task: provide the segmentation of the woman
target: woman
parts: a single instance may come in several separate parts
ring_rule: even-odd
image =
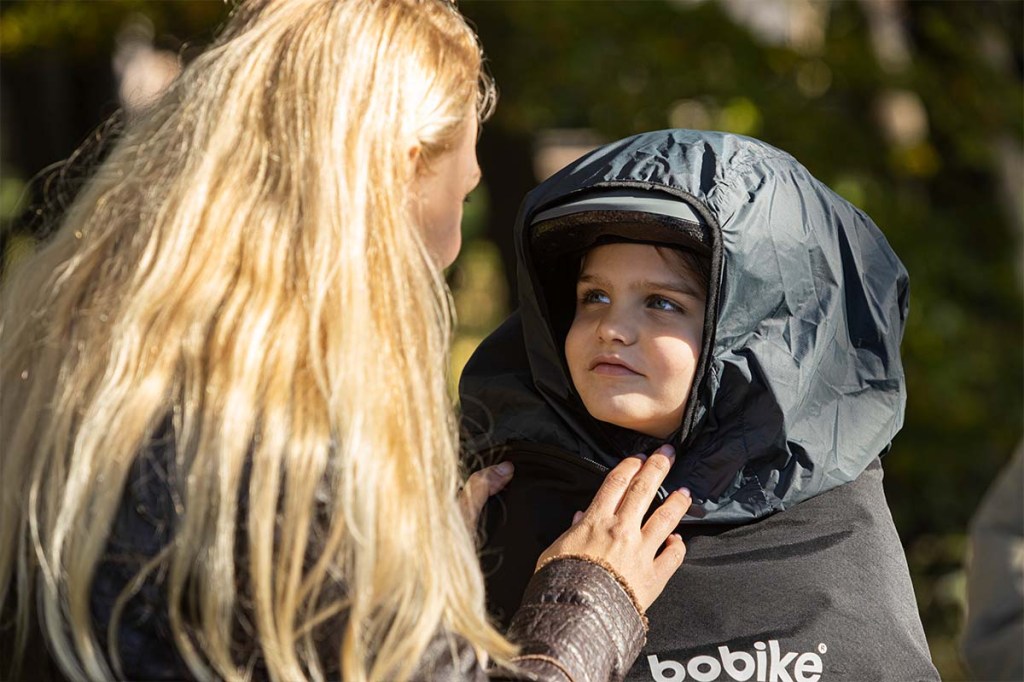
[[[15,664],[39,664],[31,654],[44,641],[61,674],[70,678],[381,679],[480,677],[489,662],[545,677],[620,677],[635,658],[643,637],[642,613],[682,561],[683,545],[675,536],[655,555],[689,503],[680,495],[641,530],[641,518],[669,463],[666,455],[626,460],[581,520],[551,547],[508,642],[484,617],[482,580],[466,521],[508,478],[491,469],[470,479],[460,508],[455,422],[446,390],[451,311],[441,269],[457,254],[462,200],[479,178],[472,143],[495,98],[475,37],[453,6],[439,0],[263,0],[240,5],[217,42],[188,68],[155,106],[134,120],[68,210],[54,239],[8,281],[3,298],[2,487],[0,586],[4,649],[13,648]]]

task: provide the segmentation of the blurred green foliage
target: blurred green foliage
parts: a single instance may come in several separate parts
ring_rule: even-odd
[[[1022,88],[1024,4],[1018,1],[893,1],[896,25],[905,39],[906,58],[894,68],[874,41],[868,2],[789,2],[820,17],[821,35],[801,40],[772,40],[736,18],[742,4],[693,0],[622,2],[560,0],[497,2],[465,0],[459,6],[477,27],[501,92],[499,108],[483,134],[526,139],[547,128],[587,128],[610,140],[645,130],[679,126],[722,129],[759,137],[793,154],[815,175],[873,216],[911,272],[911,314],[903,346],[909,393],[906,424],[885,461],[889,501],[906,548],[934,657],[945,679],[963,678],[954,647],[963,603],[962,568],[967,523],[984,490],[1022,436],[1024,371],[1021,275],[1021,180],[1018,174],[1024,139],[1024,92]],[[111,0],[104,2],[7,2],[0,9],[0,57],[8,64],[47,52],[108,61],[114,36],[126,14],[146,13],[166,45],[206,42],[229,10],[222,2]],[[455,377],[477,342],[505,316],[506,281],[493,239],[496,225],[510,231],[515,215],[487,216],[499,193],[528,190],[502,181],[502,163],[483,168],[490,181],[467,206],[465,247],[450,276],[461,324],[452,360]],[[910,135],[896,136],[882,114],[887,102],[918,124]],[[3,206],[11,203],[18,171],[23,179],[39,169],[4,167]]]
[[[118,29],[126,17],[134,13],[146,16],[157,26],[163,39],[176,36],[179,44],[185,40],[201,45],[208,42],[226,17],[230,8],[227,3],[211,0],[4,0],[0,24],[0,57],[12,58],[47,50],[88,57],[112,51]]]

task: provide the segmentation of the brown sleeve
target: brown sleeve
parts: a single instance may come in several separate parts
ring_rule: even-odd
[[[608,570],[587,559],[568,557],[555,560],[542,567],[533,577],[527,587],[522,605],[515,615],[508,631],[508,638],[522,648],[515,661],[527,679],[580,682],[603,682],[607,680],[621,680],[637,658],[645,641],[646,625],[625,588]]]

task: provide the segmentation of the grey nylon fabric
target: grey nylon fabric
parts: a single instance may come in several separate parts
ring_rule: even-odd
[[[685,204],[708,224],[719,261],[713,260],[704,368],[691,395],[692,425],[672,437],[679,455],[664,488],[689,486],[696,500],[686,522],[735,523],[766,516],[856,479],[889,444],[904,420],[905,382],[899,351],[907,313],[908,273],[870,218],[822,184],[789,154],[752,138],[715,132],[668,130],[636,135],[587,154],[540,185],[525,198],[515,225],[520,309],[483,343],[465,369],[460,386],[467,450],[472,453],[513,441],[547,443],[610,467],[633,452],[653,450],[660,442],[636,434],[626,439],[588,415],[572,387],[561,353],[565,320],[549,319],[545,293],[537,288],[550,273],[537,270],[534,263],[551,264],[530,249],[531,226],[539,214],[566,202],[628,189]]]

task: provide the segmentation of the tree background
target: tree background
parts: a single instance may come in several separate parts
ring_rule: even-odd
[[[933,657],[945,680],[967,679],[955,649],[962,621],[967,523],[986,488],[1020,441],[1024,427],[1024,297],[1022,293],[1024,146],[1024,1],[800,0],[556,0],[507,2],[463,0],[459,5],[478,29],[501,93],[497,114],[485,127],[478,151],[486,180],[466,208],[464,252],[449,274],[461,322],[452,362],[455,376],[474,347],[509,311],[515,276],[510,270],[511,226],[523,194],[550,171],[593,145],[645,130],[673,127],[717,129],[752,135],[792,153],[817,177],[867,212],[883,230],[911,274],[911,313],[903,347],[909,396],[905,426],[885,460],[887,495],[907,553]],[[117,0],[88,2],[5,0],[0,7],[0,244],[7,264],[45,237],[40,216],[61,209],[87,164],[59,165],[118,108],[126,58],[158,54],[185,63],[207,44],[231,8],[222,2]]]

